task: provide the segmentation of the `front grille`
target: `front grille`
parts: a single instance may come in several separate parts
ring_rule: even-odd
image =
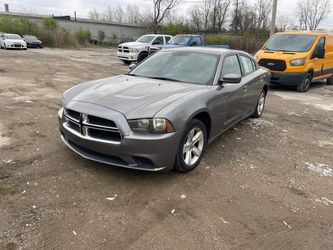
[[[117,141],[121,141],[121,137],[119,133],[120,132],[109,130],[104,130],[92,128],[88,128],[88,130],[87,132],[90,137],[96,138],[102,140]]]
[[[77,121],[81,120],[80,119],[80,113],[70,109],[65,109],[65,115]]]
[[[14,48],[15,46],[16,48],[21,47],[21,44],[14,44]]]
[[[118,51],[120,52],[129,53],[130,49],[129,51],[129,47],[123,46],[118,46]]]
[[[87,119],[90,124],[96,125],[105,126],[113,128],[117,128],[115,123],[113,121],[106,119],[94,116],[88,115]]]
[[[259,61],[259,65],[274,71],[285,71],[286,69],[286,62],[282,60],[268,59],[260,59]]]
[[[86,138],[99,141],[117,143],[121,142],[122,137],[120,132],[117,126],[114,121],[107,119],[95,116],[82,113],[69,109],[64,109],[64,115],[66,120],[65,127],[77,133]]]
[[[79,124],[73,121],[69,120],[67,120],[67,123],[69,127],[70,128],[74,130],[79,133],[81,133],[80,126]]]

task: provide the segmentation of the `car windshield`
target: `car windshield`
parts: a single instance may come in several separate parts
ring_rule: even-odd
[[[154,36],[147,35],[143,36],[136,40],[136,42],[146,43],[150,43],[155,37],[155,36]]]
[[[5,34],[5,39],[9,39],[20,40],[22,39],[19,35],[13,34]]]
[[[196,52],[170,51],[162,51],[149,58],[129,73],[131,75],[166,80],[177,81],[204,85],[208,84],[212,84],[215,74],[219,59],[219,55],[208,54]]]
[[[26,35],[23,37],[30,39],[37,39],[37,37],[32,35]]]
[[[172,38],[168,43],[168,44],[177,45],[181,45],[186,46],[191,38],[190,36],[176,36]]]
[[[267,43],[264,47],[263,49],[266,50],[278,51],[295,52],[308,52],[316,38],[316,36],[314,35],[274,35]]]

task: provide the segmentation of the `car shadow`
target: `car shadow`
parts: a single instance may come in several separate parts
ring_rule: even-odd
[[[272,84],[270,84],[269,89],[272,90],[288,91],[292,91],[296,92],[297,90],[295,86],[284,86]],[[328,84],[326,84],[326,80],[317,80],[312,82],[309,88],[309,90],[314,89],[318,89],[323,87]]]

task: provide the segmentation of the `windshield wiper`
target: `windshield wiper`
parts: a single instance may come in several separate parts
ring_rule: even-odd
[[[183,82],[181,81],[176,79],[165,77],[147,77],[149,78],[161,80],[173,81],[178,82]]]

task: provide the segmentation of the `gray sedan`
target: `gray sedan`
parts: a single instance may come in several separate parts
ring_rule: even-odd
[[[182,172],[186,172],[192,170],[198,166],[208,145],[221,134],[239,122],[249,117],[259,118],[263,114],[270,77],[270,72],[258,66],[255,60],[248,53],[233,50],[191,47],[171,49],[158,52],[135,67],[127,74],[83,83],[72,88],[65,92],[63,96],[63,106],[58,113],[59,124],[62,140],[72,150],[83,157],[92,160],[116,166],[144,170],[154,171],[175,169]]]

